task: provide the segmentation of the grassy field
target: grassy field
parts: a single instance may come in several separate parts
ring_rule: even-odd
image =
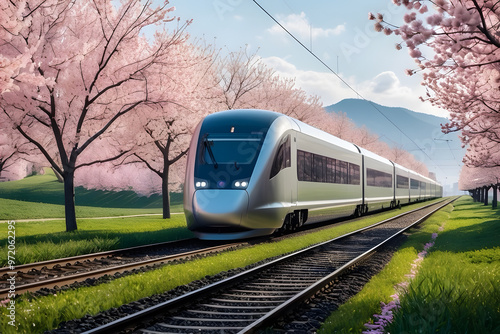
[[[79,186],[75,191],[76,204],[83,204],[76,207],[78,231],[70,233],[65,232],[63,196],[63,185],[59,183],[51,170],[47,168],[45,175],[32,176],[18,181],[4,182],[0,183],[0,221],[12,220],[16,221],[16,265],[21,264],[114,249],[191,237],[193,236],[187,229],[183,214],[173,214],[171,219],[165,220],[161,218],[161,197],[157,195],[149,197],[141,197],[129,191],[119,192],[87,190]],[[0,265],[5,266],[7,262],[7,224],[3,223],[0,227]],[[178,193],[172,197],[173,213],[182,212],[182,199]],[[45,218],[62,218],[58,220],[22,222],[18,220],[41,219]],[[128,215],[152,215],[140,217],[118,217]],[[117,217],[111,219],[85,219],[97,217]]]
[[[164,220],[159,216],[152,216],[106,219],[78,219],[78,231],[69,233],[65,232],[65,224],[64,220],[28,222],[16,222],[16,265],[97,252],[148,244],[194,237],[192,233],[187,229],[184,215],[172,215],[171,219]],[[8,224],[0,224],[0,265],[4,267],[7,263],[7,232]]]
[[[500,333],[500,212],[473,202],[469,197],[465,197],[443,211],[434,215],[424,223],[423,227],[415,230],[384,270],[373,278],[362,291],[333,313],[323,326],[320,333],[359,333],[365,329],[364,324],[371,321],[374,314],[380,314],[381,308],[380,302],[388,303],[395,292],[394,286],[406,280],[405,275],[411,272],[411,263],[423,249],[424,244],[430,241],[432,233],[438,233],[435,244],[423,262],[416,277],[412,280],[406,292],[400,299],[400,308],[395,313],[393,323],[386,328],[387,333]]]
[[[58,181],[51,169],[45,168],[45,175],[36,175],[20,180],[0,183],[0,220],[18,219],[64,218],[64,199],[63,184]],[[160,195],[140,196],[131,191],[118,191],[89,190],[82,187],[75,187],[75,200],[77,207],[77,217],[96,217],[141,214],[148,213],[161,213],[162,199]],[[182,194],[171,193],[171,200],[172,212],[182,212]]]

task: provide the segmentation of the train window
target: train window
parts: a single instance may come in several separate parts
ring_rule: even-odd
[[[396,179],[397,187],[397,188],[408,189],[409,187],[409,178],[405,176],[399,175],[397,175],[397,181]]]
[[[303,151],[297,150],[297,174],[298,180],[303,181],[304,179],[305,161],[305,157],[304,159],[305,152]]]
[[[410,181],[410,185],[411,189],[419,189],[419,181],[414,179],[411,179]]]
[[[426,183],[424,182],[420,182],[420,188],[423,190],[427,189],[426,188]]]
[[[326,182],[329,183],[334,183],[335,181],[335,166],[336,160],[331,158],[327,158],[326,167]]]
[[[313,154],[308,152],[298,150],[297,153],[297,164],[298,180],[301,181],[311,181],[313,180],[312,175],[312,162]]]
[[[326,157],[325,157],[318,155],[313,154],[313,181],[316,182],[325,182],[327,178],[324,178],[323,171],[324,167],[326,167]]]
[[[347,162],[338,160],[337,163],[335,183],[346,184],[348,183],[348,164]]]
[[[358,165],[320,155],[310,153],[305,151],[297,150],[297,176],[299,181],[305,181],[325,183],[334,183],[360,185],[360,166]]]
[[[392,176],[391,174],[376,170],[375,169],[367,168],[367,185],[369,186],[384,187],[388,187],[388,188],[392,187]]]
[[[276,175],[283,169],[291,166],[291,150],[290,137],[288,134],[282,141],[278,149],[275,157],[273,163],[271,170],[270,178],[272,178]]]
[[[360,184],[360,166],[355,164],[349,163],[349,184],[358,185]]]

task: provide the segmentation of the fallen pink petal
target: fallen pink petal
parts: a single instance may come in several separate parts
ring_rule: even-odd
[[[381,314],[374,314],[373,317],[377,320],[372,323],[367,323],[363,326],[369,330],[361,332],[364,334],[380,333],[381,334],[385,333],[385,327],[393,321],[393,309],[395,313],[399,307],[399,295],[397,291],[396,293],[390,296],[393,300],[387,304],[383,302],[380,303],[381,307]],[[431,237],[433,241],[429,242],[424,245],[424,250],[418,253],[417,257],[411,265],[411,273],[403,275],[409,279],[397,284],[393,287],[398,291],[402,289],[406,291],[410,284],[411,280],[415,278],[420,264],[428,253],[428,250],[434,246],[438,233],[433,233]]]

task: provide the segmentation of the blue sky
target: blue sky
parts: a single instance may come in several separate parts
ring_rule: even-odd
[[[327,64],[365,98],[386,106],[405,107],[415,111],[447,117],[447,113],[419,100],[419,96],[425,96],[425,90],[420,84],[421,78],[418,74],[410,77],[405,74],[406,68],[415,68],[415,64],[405,49],[398,51],[394,45],[400,41],[396,35],[387,36],[373,30],[373,21],[368,21],[368,13],[384,13],[390,23],[401,24],[405,9],[393,5],[391,0],[362,0],[358,1],[322,0],[305,1],[301,0],[258,0],[261,5],[291,32]],[[309,93],[320,96],[325,106],[335,103],[345,98],[356,98],[356,94],[298,44],[271,20],[252,0],[171,0],[170,5],[177,7],[173,14],[183,19],[193,19],[192,25],[188,27],[188,31],[194,38],[203,38],[210,43],[214,43],[225,52],[236,51],[247,45],[251,53],[258,51],[258,55],[281,75],[296,78],[297,85]]]

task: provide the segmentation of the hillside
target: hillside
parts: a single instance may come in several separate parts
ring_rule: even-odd
[[[391,145],[398,144],[406,145],[415,145],[407,138],[374,107],[375,106],[413,140],[422,142],[427,141],[432,141],[436,138],[444,138],[445,135],[441,132],[441,124],[447,123],[448,119],[431,115],[415,112],[408,109],[396,107],[386,107],[369,101],[358,99],[345,99],[337,103],[324,108],[329,112],[345,112],[348,116],[356,125],[360,126],[364,125],[373,132],[381,136],[380,139]]]
[[[439,181],[446,186],[457,182],[462,158],[466,154],[456,133],[444,134],[441,130],[441,124],[447,123],[449,119],[416,112],[404,108],[388,107],[361,99],[345,99],[337,103],[324,108],[329,112],[344,112],[358,127],[365,126],[372,132],[378,135],[380,139],[392,146],[401,147],[415,155],[418,160],[423,161],[431,172],[435,172]],[[396,125],[391,124],[378,110],[379,110]]]
[[[64,205],[63,184],[59,182],[51,170],[46,167],[44,175],[38,175],[27,177],[19,181],[0,182],[0,198],[30,202]],[[115,191],[89,190],[82,187],[75,187],[75,199],[76,205],[81,206],[108,208],[162,208],[162,200],[160,195],[154,195],[147,197],[139,196],[132,191]],[[182,203],[181,195],[173,194],[171,199],[172,205]]]

